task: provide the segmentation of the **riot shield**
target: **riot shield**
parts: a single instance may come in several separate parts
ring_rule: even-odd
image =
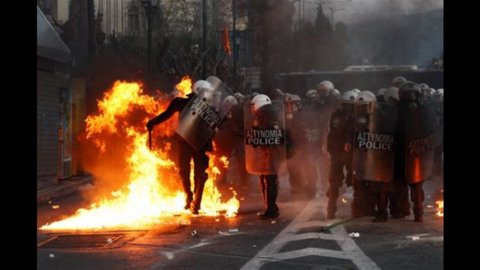
[[[250,101],[244,102],[244,119],[245,141],[245,156],[246,168],[249,173],[256,175],[264,175],[277,174],[280,166],[286,157],[286,140],[284,110],[283,102],[279,101],[272,101],[272,104],[261,107],[258,112],[254,115],[251,110]]]
[[[178,127],[177,125],[176,133],[184,139],[196,150],[200,150],[205,144],[214,134],[215,130],[225,118],[232,106],[235,99],[230,93],[228,88],[222,82],[217,80],[214,89],[200,89],[198,93],[194,96],[180,113]]]
[[[354,106],[354,136],[353,159],[352,166],[357,179],[369,181],[385,182],[389,182],[393,180],[394,170],[394,162],[395,154],[394,149],[396,126],[397,111],[396,106],[383,103],[356,103]]]
[[[407,182],[412,184],[420,182],[431,176],[433,172],[434,156],[435,109],[432,105],[407,108],[405,114],[405,121],[402,126],[405,128],[405,142],[404,146],[405,156],[405,179]]]
[[[300,189],[304,192],[311,193],[315,193],[319,175],[321,152],[321,134],[320,123],[313,107],[308,105],[303,107],[293,114],[293,119],[286,120],[286,127],[290,139],[293,145],[293,151],[287,151],[287,166],[289,173],[289,181],[292,189],[296,190]]]

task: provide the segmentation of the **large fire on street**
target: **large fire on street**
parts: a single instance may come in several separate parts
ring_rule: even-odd
[[[97,101],[99,114],[87,116],[86,121],[85,139],[93,145],[97,152],[95,154],[103,160],[115,155],[108,152],[118,153],[117,148],[122,148],[124,155],[120,157],[127,164],[123,169],[113,162],[107,163],[101,170],[108,171],[125,171],[128,176],[125,183],[121,188],[102,194],[101,199],[86,209],[80,209],[73,215],[62,220],[42,226],[39,230],[95,230],[128,229],[146,229],[160,223],[160,218],[189,214],[184,208],[185,198],[173,159],[175,149],[171,142],[165,141],[161,144],[154,138],[165,138],[173,134],[178,120],[178,115],[164,123],[155,127],[152,135],[154,150],[148,150],[148,135],[145,125],[147,121],[165,110],[171,97],[165,95],[155,98],[143,93],[142,84],[135,82],[116,81],[111,89],[105,92],[102,100]],[[218,166],[226,166],[228,161],[226,157],[217,157],[214,153],[209,155],[210,163],[207,172],[209,177],[205,185],[201,208],[200,215],[215,216],[223,214],[228,217],[236,216],[239,206],[234,189],[230,189],[232,193],[231,198],[225,202],[215,183],[219,171]],[[176,86],[180,96],[189,92],[192,84],[190,78],[185,78]]]

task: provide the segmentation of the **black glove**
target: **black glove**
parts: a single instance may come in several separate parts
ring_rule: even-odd
[[[151,132],[153,130],[154,124],[151,120],[149,120],[146,125],[148,131]]]

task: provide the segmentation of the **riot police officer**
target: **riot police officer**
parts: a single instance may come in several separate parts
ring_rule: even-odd
[[[215,129],[221,122],[230,109],[232,105],[221,101],[229,100],[229,94],[219,95],[221,91],[219,86],[224,84],[217,78],[212,76],[204,80],[200,80],[194,83],[192,87],[192,93],[188,94],[187,98],[177,97],[173,98],[165,111],[147,122],[147,128],[150,132],[154,126],[162,123],[172,117],[176,112],[180,112],[179,123],[175,134],[178,141],[178,157],[179,175],[181,179],[184,191],[186,196],[185,209],[190,209],[193,214],[198,214],[201,207],[202,197],[205,183],[208,178],[207,170],[209,162],[209,158],[205,152],[212,152],[212,137]],[[194,166],[194,191],[192,192],[190,184],[190,162],[193,158]],[[207,122],[206,119],[199,117],[207,115],[212,117]],[[211,106],[217,106],[214,110]]]
[[[393,178],[394,160],[394,137],[396,126],[396,107],[383,102],[376,102],[374,95],[368,91],[364,91],[358,96],[358,101],[355,105],[354,116],[355,121],[354,126],[355,133],[353,155],[353,168],[355,172],[355,178],[360,180],[360,185],[367,190],[365,199],[366,207],[369,211],[374,212],[376,207],[376,215],[373,222],[383,222],[387,221],[388,214],[387,209],[388,200],[387,195],[391,188],[391,182]]]
[[[380,90],[379,88],[376,98],[377,102],[386,102],[385,99],[384,94],[386,90],[386,88],[381,88]]]
[[[278,192],[278,170],[281,164],[285,159],[286,152],[285,143],[285,124],[284,117],[283,102],[273,103],[267,95],[261,94],[256,94],[244,107],[245,133],[245,154],[247,171],[252,174],[259,175],[259,181],[262,194],[266,208],[264,212],[258,215],[260,219],[269,219],[279,217],[279,209],[276,203]]]
[[[424,199],[423,182],[433,174],[433,162],[434,154],[433,150],[434,144],[433,135],[435,127],[434,119],[435,115],[435,108],[429,103],[424,103],[420,87],[415,82],[406,82],[399,88],[399,98],[400,96],[397,131],[398,145],[396,152],[396,166],[395,170],[396,177],[398,177],[407,183],[410,190],[410,198],[413,204],[414,221],[419,222],[423,222],[423,203]]]
[[[348,167],[348,164],[351,159],[351,146],[353,138],[353,104],[357,101],[358,94],[351,90],[345,92],[342,96],[342,102],[341,107],[337,109],[332,113],[329,124],[330,128],[327,139],[327,150],[330,155],[330,169],[328,181],[329,184],[327,194],[328,198],[327,213],[327,219],[334,219],[337,208],[337,200],[339,196],[339,188],[343,185],[344,175],[343,171],[344,167]]]

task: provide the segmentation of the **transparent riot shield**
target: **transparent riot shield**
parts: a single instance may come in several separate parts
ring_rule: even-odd
[[[249,173],[256,175],[264,175],[277,174],[281,164],[286,159],[286,138],[284,114],[285,116],[283,102],[279,101],[272,101],[272,104],[261,107],[256,114],[252,113],[250,102],[246,101],[244,105],[244,119],[245,141],[245,154],[246,168]]]
[[[394,162],[395,154],[394,149],[396,126],[397,110],[395,106],[382,103],[373,103],[367,104],[358,103],[354,105],[354,135],[353,162],[352,166],[357,178],[361,180],[384,182],[389,182],[393,180],[394,170]]]
[[[228,88],[219,79],[215,84],[214,90],[205,88],[200,90],[190,101],[184,109],[180,113],[178,126],[176,130],[176,133],[188,142],[195,150],[200,150],[205,144],[214,134],[216,129],[221,123],[230,110],[236,100],[230,93]]]
[[[405,123],[402,125],[405,129],[405,179],[407,182],[412,184],[420,182],[428,178],[433,174],[434,154],[435,109],[434,106],[420,106],[408,108],[405,113]]]

